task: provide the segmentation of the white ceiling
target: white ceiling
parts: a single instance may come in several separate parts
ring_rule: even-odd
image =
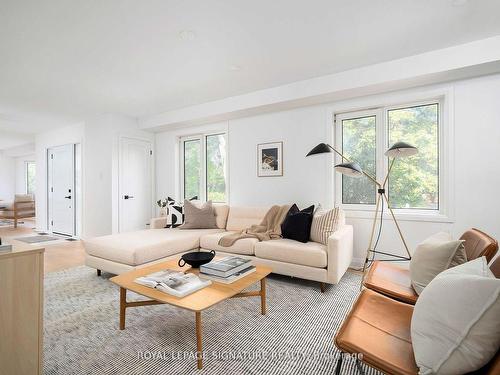
[[[27,134],[23,134],[2,130],[0,130],[0,150],[4,150],[31,143],[34,141],[34,136]]]
[[[461,6],[454,6],[454,0],[224,0],[152,0],[48,1],[2,0],[0,10],[0,130],[14,130],[34,133],[100,113],[120,113],[138,117],[288,83],[459,44],[500,34],[500,0],[470,0]],[[186,30],[194,32],[194,40],[189,32],[183,40],[178,33]]]

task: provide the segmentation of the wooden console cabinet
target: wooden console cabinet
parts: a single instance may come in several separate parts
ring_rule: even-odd
[[[43,284],[44,248],[21,245],[15,246],[12,252],[0,253],[0,375],[21,375],[42,374],[43,334]]]

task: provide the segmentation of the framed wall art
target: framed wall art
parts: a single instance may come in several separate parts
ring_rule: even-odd
[[[283,154],[282,156],[283,148],[283,142],[275,142],[273,143],[266,143],[257,145],[257,173],[258,177],[262,177],[283,176]]]

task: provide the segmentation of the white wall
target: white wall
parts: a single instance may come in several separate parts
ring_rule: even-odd
[[[26,194],[26,162],[31,161],[36,161],[36,154],[33,153],[28,155],[15,158],[15,172],[16,176],[15,181],[15,194]]]
[[[80,158],[78,162],[81,172],[80,193],[77,197],[77,214],[79,225],[77,234],[84,238],[110,234],[118,231],[118,153],[120,136],[128,136],[149,139],[153,142],[153,134],[139,130],[135,119],[125,116],[113,114],[105,114],[86,119],[84,123],[57,129],[37,135],[36,140],[37,186],[37,229],[47,230],[47,182],[46,153],[48,148],[55,146],[72,143],[79,144]]]
[[[47,196],[47,149],[57,146],[69,144],[83,144],[84,140],[84,123],[81,123],[56,129],[35,135],[36,183],[36,213],[37,211],[36,226],[38,230],[47,230],[47,211],[48,207]],[[77,232],[81,233],[82,218],[83,212],[78,209],[79,215],[77,221],[80,227]],[[82,186],[76,186],[77,194],[82,192]]]
[[[6,155],[3,151],[0,151],[0,199],[7,201],[12,201],[14,197],[15,191],[16,172],[15,171],[15,159],[11,157]]]
[[[311,107],[263,115],[229,121],[229,167],[230,189],[230,203],[234,205],[250,205],[269,206],[273,204],[282,204],[294,202],[301,206],[316,204],[321,201],[324,206],[328,187],[328,175],[325,171],[327,167],[328,158],[313,157],[305,158],[306,153],[319,143],[327,140],[328,134],[325,124],[326,120],[326,112],[323,107]],[[257,177],[257,144],[283,141],[283,177]]]
[[[337,106],[338,102],[322,106],[308,107],[227,121],[229,137],[230,205],[265,205],[296,202],[300,207],[320,202],[327,207],[333,205],[332,158],[305,158],[305,154],[320,141],[333,143],[331,108]],[[438,86],[453,92],[453,109],[451,125],[454,131],[454,151],[451,155],[454,179],[451,183],[454,213],[450,221],[428,221],[402,220],[401,226],[411,250],[427,236],[441,230],[450,231],[456,238],[468,227],[477,227],[486,231],[496,238],[500,238],[500,227],[496,216],[500,209],[500,201],[496,193],[500,184],[500,148],[496,144],[500,139],[500,74]],[[179,196],[177,136],[198,132],[198,128],[189,128],[156,134],[157,196]],[[284,141],[284,177],[256,177],[256,148],[258,143]],[[355,257],[358,264],[364,257],[370,231],[371,219],[348,217],[347,221],[355,227]],[[397,232],[391,220],[384,220],[384,228],[379,249],[403,253],[403,248],[397,236]],[[357,110],[360,102],[370,102],[370,97],[341,102],[344,106]],[[428,91],[437,87],[425,87],[410,90],[414,93]],[[390,93],[391,97],[398,97],[399,93]]]
[[[157,133],[154,138],[155,146],[155,158],[156,194],[154,197],[154,201],[165,198],[169,196],[176,199],[180,199],[180,188],[179,175],[180,171],[179,150],[179,137],[183,136],[214,132],[227,131],[227,122],[222,122],[208,125],[179,129],[167,132]],[[156,206],[156,215],[160,212]]]
[[[156,151],[157,199],[169,196],[179,199],[181,195],[179,177],[179,137],[189,135],[224,130],[228,130],[229,154],[229,195],[230,204],[266,206],[278,203],[287,203],[293,201],[300,205],[316,204],[327,195],[327,183],[328,177],[324,172],[328,164],[328,158],[304,158],[308,151],[318,143],[324,141],[329,133],[325,125],[326,111],[321,107],[310,107],[296,110],[281,112],[234,120],[226,122],[159,133],[156,136]],[[283,159],[284,177],[257,177],[257,144],[283,140]]]
[[[118,232],[119,208],[118,184],[119,144],[119,138],[123,136],[137,137],[154,141],[154,135],[138,129],[137,121],[131,117],[114,114],[106,114],[87,120],[85,124],[84,191],[84,228],[83,237],[90,237],[109,234]]]
[[[498,194],[500,187],[500,74],[489,77],[461,82],[455,85],[455,174],[456,214],[455,233],[459,233],[472,226],[483,229],[500,240],[500,227],[499,223],[500,201]]]

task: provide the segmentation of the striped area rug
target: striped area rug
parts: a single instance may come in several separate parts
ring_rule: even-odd
[[[204,370],[197,370],[194,355],[196,347],[194,313],[166,305],[132,308],[127,310],[127,328],[123,331],[118,331],[118,288],[106,279],[112,275],[96,276],[95,270],[83,266],[49,274],[45,278],[44,375],[99,374],[270,374],[333,374],[338,353],[333,344],[334,335],[358,295],[360,276],[348,272],[338,285],[327,287],[325,293],[320,293],[319,283],[275,275],[269,277],[267,285],[268,312],[266,316],[260,315],[260,300],[256,297],[232,299],[221,303],[202,313],[203,328]],[[354,359],[347,358],[344,362],[342,374],[357,374]],[[367,375],[379,374],[372,369],[364,367]],[[129,293],[129,300],[142,298]]]

